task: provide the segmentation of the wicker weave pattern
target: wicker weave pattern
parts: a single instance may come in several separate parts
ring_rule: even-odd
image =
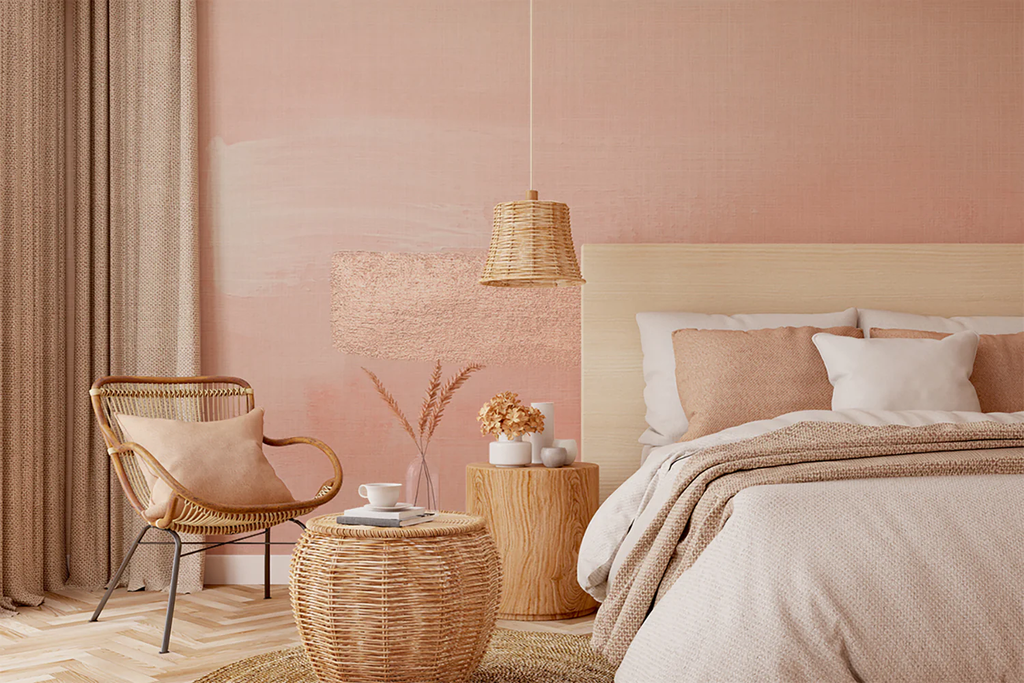
[[[166,378],[107,377],[96,382],[90,392],[95,412],[106,441],[113,465],[130,503],[141,515],[150,502],[150,490],[141,467],[148,467],[165,480],[182,501],[181,506],[169,505],[167,516],[154,525],[184,533],[206,535],[228,535],[264,529],[311,512],[334,497],[340,488],[342,479],[340,465],[331,450],[316,440],[300,437],[282,440],[264,439],[265,444],[276,446],[306,443],[320,448],[335,467],[335,477],[324,483],[313,499],[289,504],[227,508],[198,498],[186,490],[159,466],[145,450],[136,444],[127,443],[114,413],[188,421],[208,421],[228,419],[246,414],[255,407],[252,388],[241,379],[226,377]]]
[[[481,517],[444,512],[433,522],[403,529],[340,526],[333,515],[314,518],[295,547],[290,568],[291,599],[297,625],[306,652],[320,681],[382,681],[408,683],[457,683],[467,680],[482,660],[495,623],[501,580],[497,549]]]
[[[196,384],[174,384],[135,382],[107,382],[89,393],[101,397],[103,411],[108,423],[121,443],[126,439],[114,414],[119,413],[147,417],[191,421],[209,421],[227,419],[244,415],[254,408],[254,400],[251,388],[242,385],[226,383]]]
[[[564,203],[537,200],[536,198],[497,204],[494,209],[493,231],[484,271],[479,283],[492,286],[523,287],[579,285],[583,283],[573,244],[570,226],[569,207]]]

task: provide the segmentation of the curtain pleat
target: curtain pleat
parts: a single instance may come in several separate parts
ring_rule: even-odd
[[[106,39],[107,35],[106,12],[95,12],[91,2],[73,2],[68,16],[71,83],[72,133],[69,138],[72,195],[73,259],[71,296],[75,326],[69,341],[71,348],[70,386],[77,395],[96,378],[111,372],[109,293],[111,278],[109,246],[109,187],[107,141],[108,132]],[[89,516],[69,520],[70,584],[91,587],[105,581],[122,550],[120,529],[111,535],[125,513],[116,504],[116,478],[111,476],[109,463],[97,456],[105,448],[87,401],[73,401],[67,464],[71,508],[93,511]]]
[[[193,3],[176,0],[93,0],[97,6],[106,4],[109,18],[110,117],[111,237],[111,262],[121,269],[111,279],[120,286],[111,290],[113,364],[135,375],[186,376],[199,374],[198,272],[196,130],[196,29]],[[128,571],[128,588],[166,588],[170,575],[169,549],[151,545],[140,549]],[[179,590],[186,592],[202,589],[203,553],[182,561]],[[142,525],[140,517],[128,508],[118,487],[118,497],[124,513],[123,542],[130,542]],[[184,541],[197,541],[202,537],[182,536]],[[182,119],[189,123],[183,137]]]
[[[0,102],[2,106],[0,249],[3,257],[0,314],[0,610],[41,601],[43,591],[69,585],[95,587],[107,581],[143,522],[128,505],[114,474],[89,406],[88,387],[104,374],[193,375],[199,371],[197,234],[195,0],[0,0]],[[129,588],[165,588],[169,582],[170,554],[167,547],[151,546],[137,552],[126,577]],[[201,589],[201,555],[183,560],[179,591]]]
[[[64,237],[63,202],[64,179],[63,130],[63,3],[59,0],[0,0],[0,129],[0,265],[0,513],[0,613],[19,604],[40,604],[45,589],[61,586],[64,578],[64,409],[66,398],[64,351]]]

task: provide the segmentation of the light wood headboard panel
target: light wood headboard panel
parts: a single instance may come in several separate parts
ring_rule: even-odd
[[[634,315],[642,311],[687,311],[724,314],[755,313],[829,312],[852,307],[885,309],[932,315],[1024,315],[1024,244],[860,245],[819,244],[735,245],[657,244],[612,245],[590,244],[582,247],[584,278],[582,308],[582,457],[601,466],[601,500],[639,467],[641,447],[636,441],[646,426],[640,341]]]

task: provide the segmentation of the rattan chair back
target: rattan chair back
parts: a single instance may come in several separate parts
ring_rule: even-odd
[[[252,410],[254,406],[253,389],[242,379],[230,377],[174,378],[109,377],[97,382],[94,397],[101,409],[100,424],[112,431],[118,445],[126,440],[114,413],[186,421],[216,421],[241,416]]]

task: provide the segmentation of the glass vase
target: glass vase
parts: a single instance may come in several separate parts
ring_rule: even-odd
[[[406,470],[406,499],[414,505],[424,507],[430,510],[440,510],[439,491],[439,467],[434,457],[424,454],[416,454]]]

